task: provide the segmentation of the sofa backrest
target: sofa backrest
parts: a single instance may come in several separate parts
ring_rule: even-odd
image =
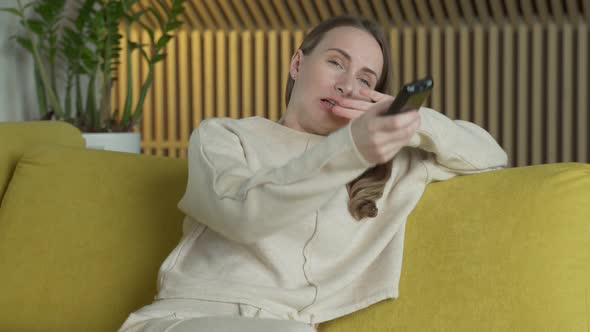
[[[15,167],[22,155],[28,148],[42,144],[53,144],[77,147],[85,147],[85,142],[79,130],[71,124],[60,121],[28,121],[24,122],[0,122],[0,204],[11,178]]]

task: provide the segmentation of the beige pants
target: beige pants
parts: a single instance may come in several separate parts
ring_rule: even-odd
[[[230,332],[234,331],[247,332],[273,332],[277,331],[284,332],[316,332],[315,328],[305,323],[284,319],[254,306],[243,304],[194,300],[163,300],[144,307],[131,314],[118,332]]]

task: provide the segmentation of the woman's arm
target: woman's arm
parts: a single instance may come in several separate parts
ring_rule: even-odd
[[[430,177],[431,181],[445,180],[456,175],[471,174],[502,168],[507,165],[508,159],[504,151],[489,133],[480,127],[470,122],[459,120],[451,120],[444,115],[431,109],[422,107],[419,111],[421,118],[421,125],[412,138],[408,145],[428,152],[424,162]]]
[[[255,171],[250,167],[239,137],[220,121],[206,120],[191,135],[189,151],[189,178],[186,192],[178,206],[184,213],[234,241],[246,243],[251,243],[270,235],[285,227],[297,222],[314,212],[327,202],[338,189],[361,174],[372,165],[364,160],[353,143],[349,125],[333,133],[307,151],[279,167],[263,167]]]

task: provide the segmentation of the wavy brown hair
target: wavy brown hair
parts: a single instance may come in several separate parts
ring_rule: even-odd
[[[322,22],[313,29],[307,34],[299,48],[304,55],[312,52],[322,39],[327,32],[337,27],[355,27],[370,33],[380,45],[383,56],[383,68],[379,80],[376,85],[375,90],[387,94],[391,87],[391,58],[389,45],[385,34],[379,25],[373,21],[365,18],[353,16],[337,16]],[[348,209],[351,214],[357,221],[367,217],[376,217],[378,213],[378,209],[375,202],[382,197],[385,185],[391,175],[392,161],[383,164],[379,164],[367,170],[358,177],[346,185],[349,195]],[[294,84],[294,80],[288,75],[285,97],[287,106],[288,106]]]

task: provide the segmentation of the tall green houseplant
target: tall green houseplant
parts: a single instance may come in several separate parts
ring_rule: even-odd
[[[24,35],[15,36],[17,42],[33,56],[37,96],[41,118],[69,121],[85,132],[123,132],[132,131],[134,126],[141,120],[144,101],[152,83],[155,64],[166,58],[165,47],[182,23],[178,18],[184,13],[184,0],[151,0],[152,6],[142,6],[143,10],[135,11],[131,8],[140,0],[72,0],[76,9],[74,15],[66,16],[66,0],[34,0],[24,5],[20,0],[16,0],[16,8],[0,8],[0,10],[19,16]],[[111,110],[110,99],[113,83],[117,81],[123,41],[127,45],[123,60],[127,62],[127,95],[122,109]],[[132,96],[133,92],[132,77],[131,60],[133,52],[140,52],[142,59],[148,63],[148,76],[141,82],[138,101],[133,105]],[[149,43],[142,44],[129,38],[132,26],[143,28],[149,37]],[[145,15],[152,17],[157,24],[155,28],[147,25],[142,21]],[[121,26],[128,38],[124,40],[119,32]],[[156,31],[162,32],[157,38]]]

